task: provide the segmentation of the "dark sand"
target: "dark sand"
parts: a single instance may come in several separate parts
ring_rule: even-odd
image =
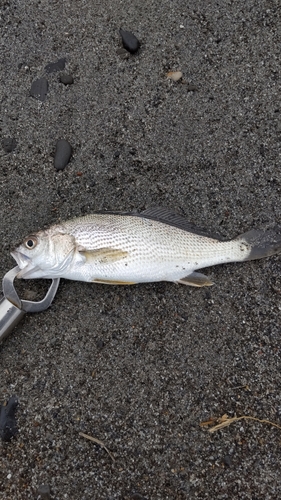
[[[8,249],[27,233],[58,221],[97,210],[141,210],[150,206],[165,206],[176,210],[197,224],[230,238],[250,229],[280,223],[280,144],[281,134],[280,81],[281,13],[279,0],[159,1],[103,1],[13,0],[1,2],[1,60],[0,83],[1,109],[1,138],[14,137],[18,145],[12,153],[1,152],[0,191],[1,237],[0,277],[14,265]],[[7,500],[36,499],[39,485],[50,485],[52,500],[121,500],[230,499],[265,500],[281,498],[280,453],[281,429],[254,421],[240,421],[212,435],[198,424],[212,417],[247,415],[281,424],[280,339],[281,283],[280,258],[274,257],[260,261],[214,267],[206,271],[216,283],[212,288],[197,289],[165,283],[118,287],[63,281],[51,309],[26,318],[0,346],[0,402],[18,395],[18,436],[10,443],[0,443],[0,498]],[[142,44],[139,53],[124,60],[116,51],[121,47],[119,28],[133,31]],[[66,138],[73,147],[73,157],[67,169],[56,172],[53,165],[56,140]],[[45,65],[66,57],[65,73],[73,75],[74,85],[66,86],[59,82],[61,72],[46,74]],[[49,83],[47,98],[43,103],[29,96],[32,81],[45,75]],[[81,431],[103,441],[115,460],[102,448],[78,435]],[[164,77],[169,70],[182,70],[184,81],[175,83]],[[21,283],[22,295],[28,287],[41,293],[41,282]],[[196,85],[198,91],[189,91],[189,84]]]

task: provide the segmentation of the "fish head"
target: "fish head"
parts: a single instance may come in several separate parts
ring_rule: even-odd
[[[10,253],[16,261],[20,269],[17,277],[25,279],[46,278],[51,278],[61,277],[64,272],[72,263],[75,253],[77,253],[76,245],[74,236],[52,228],[52,229],[31,234],[24,239],[22,243]]]

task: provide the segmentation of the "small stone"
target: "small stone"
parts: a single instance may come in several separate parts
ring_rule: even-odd
[[[35,98],[43,102],[46,98],[48,90],[48,81],[44,77],[34,81],[31,86],[30,95]]]
[[[40,495],[40,500],[50,500],[51,498],[51,493],[50,486],[45,484],[43,484],[39,486],[37,491],[37,495]]]
[[[232,465],[232,461],[230,456],[228,455],[226,455],[223,459],[223,463],[228,467],[230,467]]]
[[[193,91],[198,91],[198,87],[193,84],[187,84],[187,88],[186,86],[188,92]]]
[[[130,57],[127,50],[123,47],[116,50],[118,51],[116,51],[117,55],[119,55],[121,59],[128,59]]]
[[[71,74],[67,75],[68,74],[64,74],[60,75],[60,82],[64,84],[65,85],[69,85],[73,84],[74,80],[72,75]]]
[[[122,40],[123,46],[127,51],[133,54],[137,52],[140,46],[140,42],[139,41],[133,33],[120,29],[119,32],[121,36]]]
[[[3,441],[8,442],[16,435],[18,431],[15,417],[15,413],[18,405],[18,399],[16,396],[12,396],[9,400],[6,406],[1,406],[0,413],[0,436]]]
[[[57,141],[55,154],[54,161],[54,165],[57,171],[58,170],[63,170],[67,165],[68,164],[72,154],[72,148],[70,144],[64,139],[62,139]]]
[[[4,138],[2,141],[2,146],[5,152],[8,153],[12,152],[16,147],[17,144],[15,138]]]
[[[171,79],[175,82],[176,82],[181,79],[183,75],[181,71],[171,71],[166,74],[167,78]]]
[[[104,341],[100,339],[99,338],[96,342],[96,345],[98,349],[102,349],[105,345]]]
[[[63,70],[65,67],[66,59],[64,58],[62,58],[57,61],[53,63],[50,63],[45,66],[45,70],[47,73],[51,73]]]

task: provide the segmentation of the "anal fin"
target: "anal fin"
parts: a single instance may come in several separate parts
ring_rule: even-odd
[[[209,277],[201,273],[195,272],[194,272],[189,275],[177,281],[177,283],[192,286],[198,287],[211,286],[214,284],[209,278]]]

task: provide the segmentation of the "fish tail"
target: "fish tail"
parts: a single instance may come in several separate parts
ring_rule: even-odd
[[[281,227],[278,226],[271,229],[261,230],[252,230],[241,235],[237,239],[240,243],[240,250],[245,252],[245,258],[242,260],[254,260],[263,258],[277,254],[281,253]]]

